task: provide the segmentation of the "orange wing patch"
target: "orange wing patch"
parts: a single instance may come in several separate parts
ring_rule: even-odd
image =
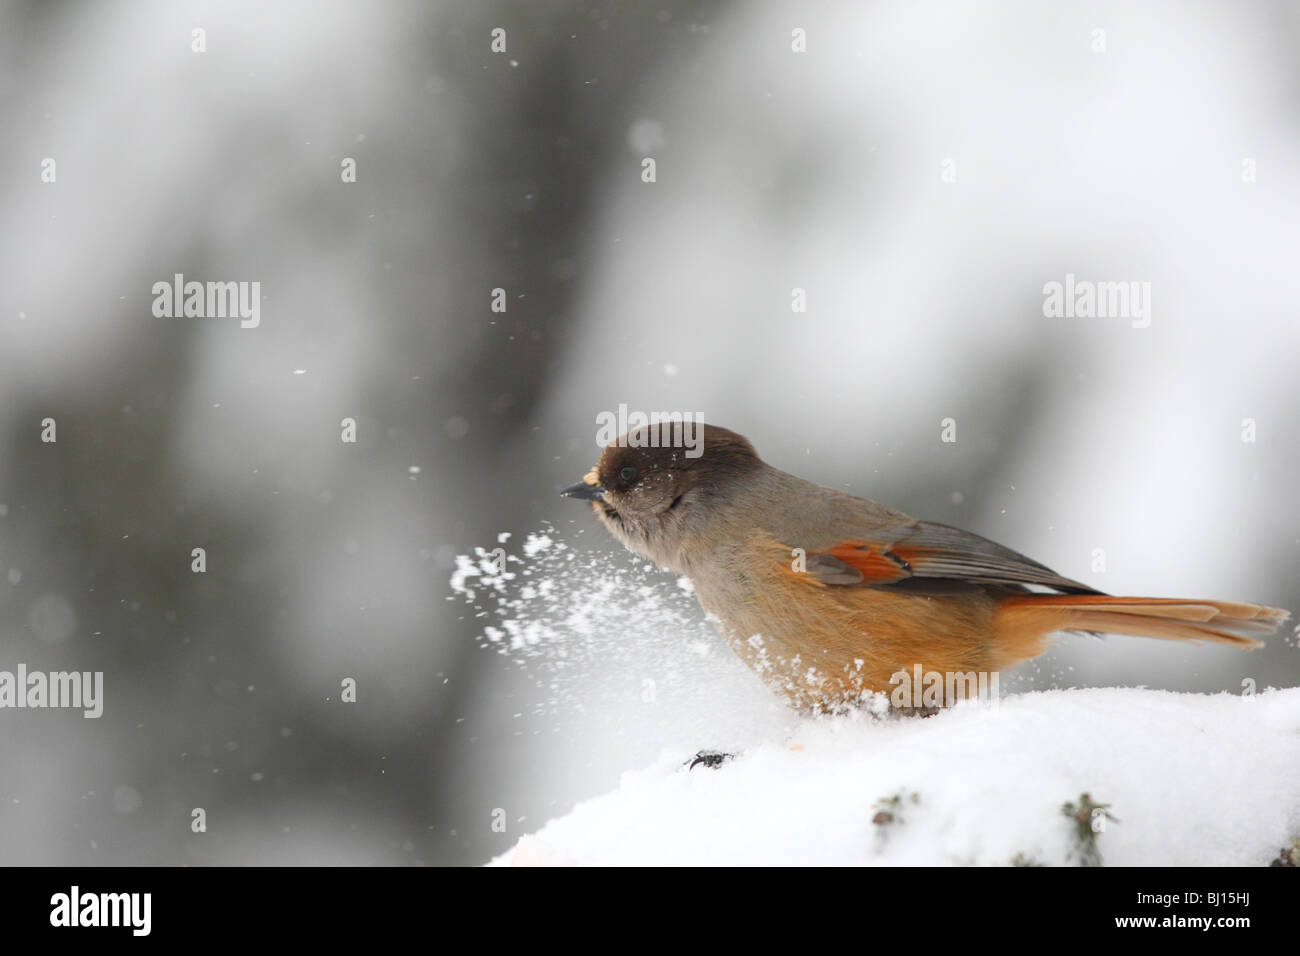
[[[825,552],[839,561],[856,569],[863,575],[864,583],[875,585],[891,583],[912,577],[912,570],[908,561],[897,552],[870,541],[847,541],[836,545]]]

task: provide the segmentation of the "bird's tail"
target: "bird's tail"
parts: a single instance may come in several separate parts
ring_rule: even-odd
[[[1194,640],[1218,642],[1245,649],[1262,646],[1256,638],[1273,634],[1290,615],[1285,609],[1237,602],[1088,595],[1026,594],[1008,598],[999,606],[998,633],[1009,644],[1034,641],[1053,631],[1078,631],[1123,634],[1173,640]]]

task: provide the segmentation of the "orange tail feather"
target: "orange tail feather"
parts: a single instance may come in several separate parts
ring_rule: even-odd
[[[1173,640],[1197,640],[1218,642],[1246,649],[1262,646],[1254,637],[1272,634],[1289,616],[1289,612],[1279,608],[1235,602],[1087,595],[1032,594],[1007,598],[998,609],[997,635],[1008,650],[1038,646],[1043,635],[1055,631],[1079,631],[1113,633]]]

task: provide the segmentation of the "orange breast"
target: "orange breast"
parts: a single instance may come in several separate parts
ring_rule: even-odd
[[[936,672],[943,675],[989,674],[1044,649],[1040,639],[1032,647],[1000,648],[995,632],[996,598],[982,591],[947,595],[930,595],[878,587],[828,585],[793,569],[788,547],[770,540],[756,544],[744,567],[765,569],[746,583],[744,601],[722,601],[711,607],[705,590],[700,590],[700,601],[723,621],[723,633],[734,650],[772,686],[805,710],[835,709],[858,699],[863,691],[889,693],[901,685],[894,675]]]

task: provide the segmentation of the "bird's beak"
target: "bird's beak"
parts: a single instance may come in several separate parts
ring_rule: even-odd
[[[562,490],[560,495],[583,500],[602,500],[606,492],[605,486],[598,484],[593,484],[583,481]]]

